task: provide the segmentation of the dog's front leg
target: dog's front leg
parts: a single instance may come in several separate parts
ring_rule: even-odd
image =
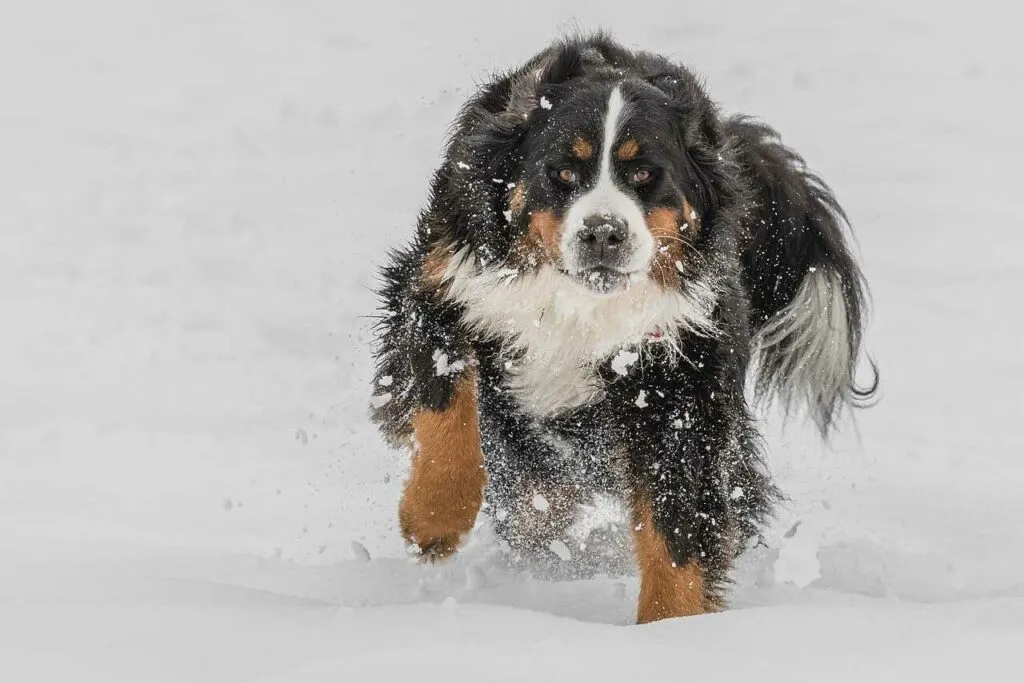
[[[411,473],[399,507],[400,530],[407,541],[418,546],[424,560],[440,559],[452,554],[472,528],[483,501],[486,480],[479,428],[477,393],[477,372],[472,344],[461,325],[461,308],[445,299],[443,290],[431,273],[439,267],[428,253],[419,249],[397,254],[384,274],[383,304],[384,312],[377,329],[375,388],[373,418],[392,442],[412,449]]]
[[[422,408],[412,416],[414,443],[411,473],[400,504],[399,515],[402,533],[408,541],[417,545],[424,558],[430,560],[444,558],[457,550],[461,540],[472,528],[483,501],[486,478],[478,423],[476,373],[468,370],[456,384],[447,406],[441,409]]]
[[[741,533],[739,527],[738,503],[729,496],[737,482],[730,479],[732,473],[744,471],[735,464],[745,457],[756,458],[756,444],[748,437],[747,416],[744,400],[737,387],[730,387],[706,365],[707,373],[694,372],[688,375],[678,367],[662,367],[653,362],[635,374],[611,386],[621,419],[622,446],[625,451],[635,551],[641,582],[636,621],[644,623],[667,618],[696,615],[720,609],[722,592]]]

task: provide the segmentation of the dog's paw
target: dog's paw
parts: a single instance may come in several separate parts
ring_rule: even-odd
[[[407,539],[411,543],[410,548],[422,563],[431,564],[446,560],[455,554],[461,546],[461,537],[457,535],[451,535],[442,537],[428,538],[418,541],[414,539]]]
[[[470,510],[464,510],[460,507],[444,509],[441,513],[425,512],[423,508],[414,504],[414,500],[407,495],[399,512],[400,529],[413,554],[417,555],[423,562],[432,563],[444,560],[456,553],[465,537],[472,529],[475,519],[475,513],[470,515]]]

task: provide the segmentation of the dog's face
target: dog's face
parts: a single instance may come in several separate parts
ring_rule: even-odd
[[[419,236],[427,250],[421,267],[424,289],[460,306],[450,310],[471,333],[501,342],[509,388],[534,415],[550,415],[591,402],[605,390],[593,363],[626,346],[656,339],[668,355],[679,352],[681,333],[718,334],[713,312],[718,301],[715,267],[722,241],[730,238],[728,215],[737,190],[727,180],[730,151],[723,141],[717,112],[693,75],[653,58],[629,70],[629,55],[608,44],[586,49],[570,43],[539,55],[525,66],[485,87],[463,110],[432,188],[431,210],[423,215]]]
[[[509,193],[509,208],[517,224],[526,228],[520,245],[534,260],[550,264],[575,283],[595,295],[613,295],[646,277],[667,288],[677,288],[700,231],[700,219],[691,199],[698,180],[686,155],[683,123],[663,91],[645,82],[582,81],[539,95],[521,146],[522,176]]]

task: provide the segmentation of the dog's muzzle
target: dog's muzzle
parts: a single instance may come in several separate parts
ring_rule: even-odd
[[[628,284],[631,276],[630,267],[637,248],[626,219],[608,212],[587,216],[575,230],[568,256],[572,266],[570,274],[590,289],[602,293],[614,291]]]

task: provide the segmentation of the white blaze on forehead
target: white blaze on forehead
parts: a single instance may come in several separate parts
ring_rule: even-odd
[[[613,184],[611,176],[611,160],[614,144],[625,108],[625,104],[619,87],[615,87],[610,95],[604,124],[601,157],[601,163],[598,184]]]
[[[655,251],[655,242],[646,226],[643,211],[634,199],[625,193],[615,182],[613,164],[614,147],[622,121],[627,111],[627,105],[617,85],[610,94],[605,114],[598,179],[595,185],[572,204],[566,217],[566,226],[562,233],[561,248],[566,269],[573,273],[580,270],[575,262],[575,250],[578,230],[582,227],[584,219],[593,215],[614,215],[626,220],[630,236],[629,242],[634,248],[632,256],[622,269],[628,273],[641,273],[648,270]]]

